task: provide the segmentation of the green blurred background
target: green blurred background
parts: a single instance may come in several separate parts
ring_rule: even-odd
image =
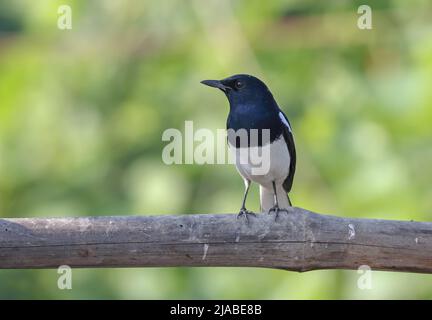
[[[185,120],[193,120],[195,128],[224,128],[228,107],[224,96],[199,84],[201,79],[225,77],[237,73],[248,73],[260,76],[268,85],[293,125],[298,151],[298,166],[292,197],[294,204],[314,211],[342,216],[429,221],[432,217],[432,3],[428,1],[306,1],[212,0],[110,1],[0,0],[0,217],[27,217],[238,212],[244,184],[232,165],[165,165],[162,161],[162,132],[169,127],[183,129]],[[245,268],[145,268],[139,269],[78,269],[73,271],[73,290],[57,290],[57,270],[0,270],[0,298],[156,298],[244,298],[267,299],[304,298],[432,298],[432,276],[405,273],[373,272],[372,290],[357,289],[357,271],[317,271],[301,274],[277,270]],[[357,7],[368,3],[373,9],[373,30],[360,30],[357,26]],[[57,29],[58,7],[63,4],[71,5],[73,30]],[[258,210],[258,193],[255,185],[249,198],[249,208]]]

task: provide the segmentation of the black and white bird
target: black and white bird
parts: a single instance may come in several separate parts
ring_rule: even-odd
[[[253,75],[239,74],[220,80],[205,80],[200,83],[217,88],[223,91],[228,99],[230,107],[227,123],[227,130],[237,132],[242,129],[246,130],[249,140],[246,146],[240,145],[236,135],[232,139],[228,133],[228,146],[236,153],[235,160],[236,166],[245,183],[245,190],[242,205],[238,216],[244,215],[247,219],[248,214],[255,214],[246,209],[246,199],[252,181],[260,185],[260,198],[261,210],[268,213],[275,212],[276,216],[282,211],[287,212],[292,205],[288,194],[292,188],[296,165],[296,153],[292,130],[289,120],[279,107],[272,94],[265,84]],[[244,147],[253,152],[261,151],[267,147],[269,154],[266,165],[268,169],[265,173],[256,174],[253,169],[255,165],[237,151]],[[253,129],[258,129],[258,139],[256,144],[251,144]],[[269,130],[269,139],[264,139],[264,128]]]

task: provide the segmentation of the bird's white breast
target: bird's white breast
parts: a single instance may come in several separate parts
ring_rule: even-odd
[[[257,146],[248,148],[235,148],[233,145],[229,144],[230,149],[235,161],[237,169],[242,176],[247,179],[257,183],[267,188],[272,188],[272,181],[275,181],[277,185],[281,185],[288,175],[289,174],[290,156],[287,145],[283,136],[282,136],[269,145],[261,147]],[[251,155],[259,154],[263,154],[263,152],[268,152],[268,156],[263,156],[261,165],[264,170],[254,170],[257,168],[257,164],[255,160],[251,163]]]

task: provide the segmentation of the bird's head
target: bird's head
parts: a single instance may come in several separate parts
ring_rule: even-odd
[[[260,80],[254,76],[243,74],[237,74],[221,80],[205,80],[201,81],[202,84],[222,90],[229,100],[231,108],[241,105],[271,105],[275,104],[273,96],[265,84]]]

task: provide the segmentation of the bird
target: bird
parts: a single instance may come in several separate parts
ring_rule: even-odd
[[[221,80],[202,80],[202,84],[219,89],[225,94],[229,103],[229,113],[227,118],[226,127],[228,132],[227,137],[229,149],[233,152],[237,170],[244,180],[245,189],[241,208],[237,217],[244,216],[247,221],[249,215],[255,216],[255,213],[246,209],[246,200],[252,182],[259,184],[260,192],[260,206],[262,212],[275,213],[277,219],[279,212],[289,213],[292,204],[288,194],[292,188],[296,167],[296,152],[292,128],[287,116],[279,107],[274,97],[264,82],[254,76],[246,74],[237,74]],[[250,158],[242,156],[241,150],[246,150],[250,152],[262,152],[267,150],[269,157],[263,160],[267,169],[265,172],[256,172]],[[240,144],[238,132],[245,132],[247,136],[247,144]],[[253,131],[257,132],[257,138],[255,144],[253,140]],[[269,133],[265,139],[265,130]]]

